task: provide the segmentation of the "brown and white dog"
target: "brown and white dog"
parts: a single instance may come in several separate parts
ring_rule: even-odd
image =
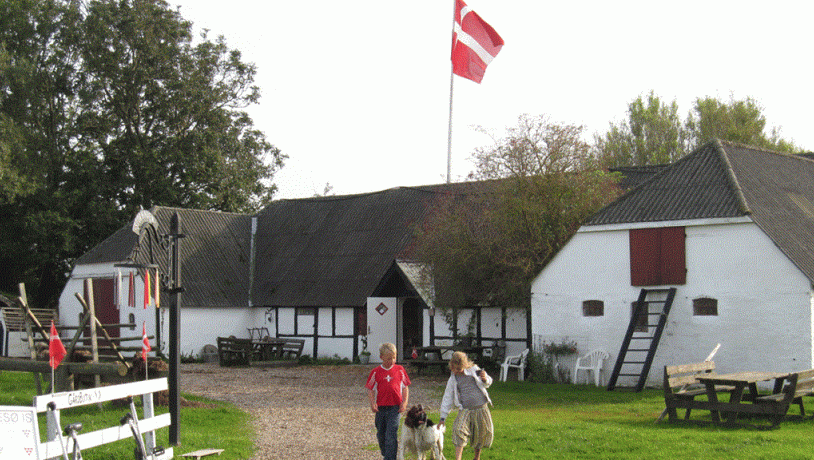
[[[432,459],[437,460],[445,460],[443,453],[443,439],[445,430],[445,426],[441,425],[437,425],[428,419],[422,405],[412,406],[407,413],[404,419],[398,453],[398,460],[404,460],[405,450],[415,455],[418,460],[425,460],[427,452],[431,452]]]

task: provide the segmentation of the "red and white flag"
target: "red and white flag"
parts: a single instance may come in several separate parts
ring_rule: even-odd
[[[53,320],[52,319],[49,340],[49,363],[52,369],[56,369],[64,358],[67,353],[55,327]]]
[[[148,354],[151,350],[151,348],[148,337],[146,331],[146,322],[143,322],[143,326],[142,349],[142,359],[146,362],[148,358]]]
[[[484,21],[461,0],[456,0],[455,21],[451,56],[454,74],[480,83],[487,67],[492,60],[498,53],[504,44],[503,40],[491,26]]]

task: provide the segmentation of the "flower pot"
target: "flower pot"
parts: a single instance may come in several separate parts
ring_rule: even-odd
[[[359,356],[359,360],[361,364],[369,364],[370,354],[360,354]]]

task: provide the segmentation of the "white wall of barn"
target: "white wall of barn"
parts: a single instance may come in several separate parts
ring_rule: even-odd
[[[678,286],[671,312],[648,379],[649,384],[660,384],[663,365],[702,361],[718,343],[722,345],[714,359],[720,372],[752,370],[771,371],[791,371],[811,368],[813,363],[812,326],[814,307],[811,282],[753,222],[743,219],[730,220],[669,222],[662,226],[686,226],[686,284]],[[532,332],[542,340],[559,342],[565,338],[576,341],[579,353],[583,354],[595,348],[602,348],[610,353],[605,382],[615,361],[631,316],[631,303],[637,300],[640,288],[630,285],[629,226],[605,226],[597,229],[582,228],[532,283]],[[718,316],[694,316],[692,300],[704,297],[718,299]],[[582,303],[585,299],[604,301],[604,315],[595,317],[582,316]]]
[[[506,355],[518,355],[526,348],[526,310],[521,308],[508,308],[506,316],[506,338]],[[481,334],[483,346],[492,346],[494,341],[501,337],[502,310],[496,307],[481,307]],[[452,322],[446,321],[445,316],[438,310],[435,316],[435,325],[434,332],[436,345],[452,345],[452,339],[441,339],[437,337],[453,337]],[[458,314],[459,335],[465,333],[474,311],[473,309],[460,309]],[[429,345],[430,331],[429,310],[424,310],[424,328],[423,337],[425,346]]]

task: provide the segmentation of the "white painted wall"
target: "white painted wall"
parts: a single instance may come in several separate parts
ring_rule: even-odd
[[[686,225],[686,250],[687,284],[678,287],[675,301],[648,380],[649,384],[659,384],[663,365],[702,361],[718,342],[723,344],[714,359],[720,372],[748,370],[793,371],[812,367],[812,312],[814,308],[811,283],[754,223],[742,221],[669,222],[669,226]],[[613,366],[630,319],[631,303],[637,299],[640,288],[630,286],[629,227],[607,226],[596,230],[582,228],[532,283],[532,332],[547,341],[576,340],[581,355],[594,348],[603,348],[611,354],[608,365]],[[700,296],[718,299],[718,317],[693,316],[692,301]],[[605,301],[604,317],[582,317],[582,301],[592,299]]]
[[[519,341],[506,341],[506,355],[519,355],[526,347],[526,313],[523,308],[516,309],[507,309],[506,329],[507,338],[513,338]],[[501,334],[501,328],[500,324],[502,321],[500,308],[486,307],[481,310],[481,331],[484,346],[491,346],[494,338],[499,338]],[[453,335],[452,324],[447,322],[443,314],[438,309],[436,312],[434,333],[436,337],[448,337]],[[473,310],[463,308],[459,313],[459,329],[463,331],[471,318]],[[425,346],[429,345],[430,329],[429,312],[425,309],[423,318],[424,330],[423,337]],[[451,345],[452,340],[436,338],[436,345]]]
[[[60,296],[59,303],[59,309],[60,323],[69,326],[79,326],[79,317],[83,310],[81,305],[75,296],[76,292],[83,296],[84,290],[84,280],[90,278],[115,278],[117,270],[121,271],[124,281],[125,292],[124,297],[126,303],[127,298],[128,274],[131,269],[115,268],[112,263],[105,264],[91,264],[75,266],[67,283]],[[121,328],[120,333],[121,337],[142,336],[142,324],[146,322],[147,333],[151,336],[155,335],[156,313],[155,308],[151,307],[143,309],[143,301],[144,283],[142,278],[136,274],[134,278],[136,297],[136,308],[131,308],[126,306],[119,308],[119,323],[128,323],[130,315],[134,316],[136,326],[135,330]],[[125,346],[137,346],[138,342],[128,342]],[[163,318],[166,309],[162,308],[160,314]],[[62,337],[64,342],[68,333],[63,333]],[[133,352],[127,352],[125,356],[130,357]],[[162,337],[166,339],[167,333],[162,332]],[[157,349],[156,344],[152,343],[153,350]],[[160,303],[166,303],[167,299],[163,298]]]

